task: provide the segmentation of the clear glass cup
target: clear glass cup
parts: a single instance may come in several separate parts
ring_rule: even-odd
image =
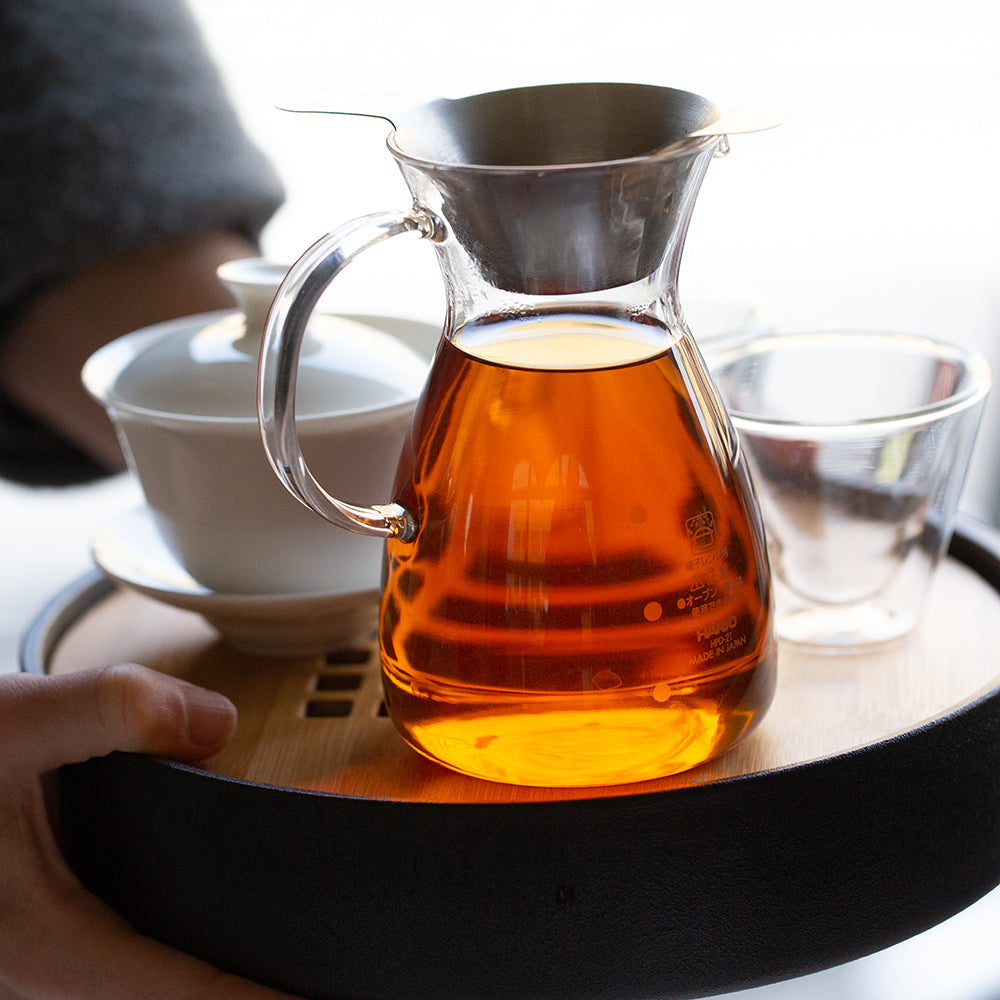
[[[976,351],[914,335],[857,331],[827,331],[765,336],[717,349],[708,360],[749,461],[764,521],[775,584],[778,635],[784,639],[826,651],[850,651],[896,639],[908,633],[917,622],[933,572],[946,549],[992,377],[987,362]]]

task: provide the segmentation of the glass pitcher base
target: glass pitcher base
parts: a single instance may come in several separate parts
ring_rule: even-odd
[[[520,785],[550,787],[586,787],[641,782],[690,769],[722,753],[751,730],[762,713],[742,711],[723,716],[715,702],[696,698],[658,703],[652,698],[628,698],[599,708],[571,708],[572,698],[559,699],[559,705],[529,710],[502,704],[483,710],[435,703],[421,706],[418,699],[397,689],[389,691],[390,713],[407,742],[425,756],[452,769],[477,778]]]

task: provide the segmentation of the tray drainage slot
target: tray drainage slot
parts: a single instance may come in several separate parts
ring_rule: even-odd
[[[322,673],[317,676],[314,689],[319,692],[326,691],[354,691],[359,690],[363,682],[363,675],[359,673],[348,673]]]
[[[372,656],[372,650],[369,648],[357,647],[355,648],[347,648],[328,653],[325,658],[326,663],[332,666],[355,665],[367,664]]]
[[[304,715],[308,718],[340,718],[347,717],[353,709],[353,702],[345,699],[312,699],[306,703]]]

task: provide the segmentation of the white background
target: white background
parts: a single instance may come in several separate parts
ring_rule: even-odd
[[[438,0],[423,7],[394,0],[192,0],[246,126],[276,162],[288,188],[289,200],[264,235],[266,254],[288,262],[320,235],[356,214],[408,205],[409,199],[383,143],[388,127],[374,119],[290,115],[272,106],[299,93],[353,88],[396,94],[401,101],[526,84],[583,80],[627,80],[693,89],[721,107],[778,108],[787,118],[777,131],[732,138],[731,156],[713,163],[695,211],[680,286],[697,335],[696,316],[719,304],[748,304],[767,311],[785,329],[842,326],[916,331],[979,346],[1000,373],[1000,5],[991,0],[841,0],[836,4],[807,4],[790,0],[657,0],[556,2],[516,0],[487,4]],[[748,1000],[986,1000],[1000,996],[1000,893],[924,935],[870,958],[807,979],[741,994]],[[0,573],[0,670],[16,668],[16,639],[45,599],[89,565],[88,538],[105,518],[138,502],[133,484],[121,480],[75,491],[27,491],[0,483],[3,564]],[[327,304],[334,308],[438,320],[443,306],[440,282],[429,247],[400,240],[348,269]],[[1000,510],[1000,390],[989,405],[963,507],[991,522]]]

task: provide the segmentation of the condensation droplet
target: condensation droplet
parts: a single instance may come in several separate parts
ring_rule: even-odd
[[[671,696],[672,692],[669,683],[665,682],[661,682],[655,686],[652,693],[655,701],[659,703],[665,703]]]
[[[644,606],[643,613],[645,619],[650,622],[658,621],[661,618],[663,610],[661,604],[657,601],[651,601]]]

